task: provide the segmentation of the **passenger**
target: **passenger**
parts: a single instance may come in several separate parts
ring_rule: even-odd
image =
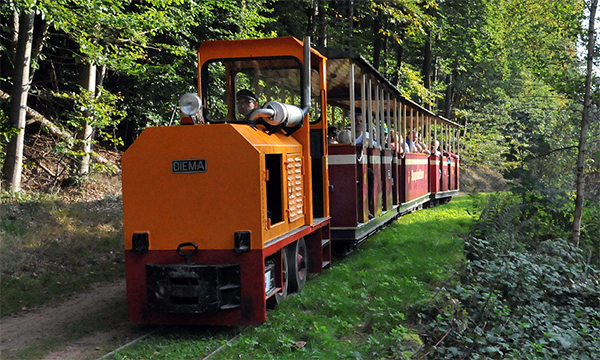
[[[383,130],[384,134],[384,138],[383,139],[384,143],[386,146],[390,143],[389,132],[387,126],[387,124],[384,124]]]
[[[368,167],[367,172],[367,178],[368,196],[369,206],[368,219],[370,220],[374,218],[371,208],[372,206],[374,209],[374,173],[372,169]],[[355,118],[355,132],[356,136],[355,145],[361,144],[363,140],[362,126],[363,120],[362,113],[361,109],[356,109]],[[368,141],[371,138],[367,128],[365,139]],[[377,147],[377,142],[373,139],[373,145]]]
[[[395,131],[393,128],[390,132],[391,138],[395,140],[391,144],[392,149],[397,150],[398,153],[403,154],[406,152],[406,144],[403,139],[402,135],[400,135],[400,133]]]
[[[398,133],[396,134],[397,142],[397,150],[400,154],[404,154],[405,152],[405,144],[403,140],[403,137]]]
[[[398,136],[394,129],[391,129],[390,132],[389,136],[392,141],[390,145],[393,150],[396,150],[398,146]]]
[[[334,126],[329,126],[328,129],[328,144],[337,144],[338,142],[337,138],[338,132],[337,128]]]
[[[245,117],[260,106],[258,104],[258,99],[256,95],[249,90],[244,89],[239,91],[238,92],[236,98],[237,102],[237,106],[239,113]]]
[[[399,151],[401,154],[405,154],[410,152],[409,146],[407,142],[405,142],[403,136],[401,135],[399,135],[399,142],[397,142],[401,145],[399,147]]]
[[[413,129],[407,137],[406,145],[407,143],[409,150],[410,151],[407,152],[416,153],[420,152],[420,148],[416,142],[417,136],[417,132]]]
[[[361,109],[357,109],[358,112],[355,115],[355,123],[356,127],[355,130],[356,138],[355,143],[356,145],[361,144],[363,140],[362,127],[363,118],[361,113],[359,113]],[[370,138],[370,135],[367,129],[366,133],[366,137],[367,143]],[[373,139],[373,144],[374,146],[378,146],[377,142]]]
[[[423,148],[422,148],[420,140],[420,135],[422,135],[418,132],[416,132],[414,136],[413,140],[415,144],[415,146],[417,150],[416,152],[421,153],[423,152]]]
[[[344,129],[340,131],[337,137],[337,142],[340,144],[351,144],[351,130],[348,129]]]
[[[427,147],[422,138],[422,137],[421,133],[417,133],[418,143],[421,149],[421,152],[426,154],[430,156],[431,152]]]
[[[431,153],[435,155],[436,156],[441,156],[441,152],[439,148],[440,148],[440,144],[438,140],[433,140],[431,144]]]
[[[443,156],[446,157],[450,158],[450,152],[447,151],[442,148],[440,150]]]

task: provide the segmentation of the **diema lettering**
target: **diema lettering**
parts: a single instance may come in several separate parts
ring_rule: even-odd
[[[206,159],[183,159],[181,160],[172,160],[172,173],[199,173],[206,172]]]

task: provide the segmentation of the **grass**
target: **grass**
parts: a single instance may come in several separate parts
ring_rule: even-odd
[[[251,329],[210,359],[280,359],[284,358],[305,359],[407,359],[420,351],[422,344],[419,334],[419,310],[425,307],[435,295],[437,287],[450,280],[464,262],[462,234],[467,232],[473,220],[467,211],[473,209],[472,198],[459,197],[449,204],[407,215],[367,241],[356,251],[347,257],[334,263],[334,267],[308,282],[301,292],[292,296],[276,309],[269,313],[267,323]],[[233,329],[222,330],[213,337],[180,335],[178,327],[175,335],[171,332],[162,332],[116,354],[113,359],[162,359],[166,358],[193,359],[206,355],[221,344],[213,339],[227,339]],[[199,328],[191,331],[207,331]]]
[[[92,283],[124,277],[124,262],[122,252],[122,209],[120,199],[109,195],[99,200],[83,202],[66,202],[58,198],[49,196],[42,198],[29,200],[4,198],[0,204],[0,293],[0,315],[5,316],[46,303],[58,300],[73,293],[85,290]]]

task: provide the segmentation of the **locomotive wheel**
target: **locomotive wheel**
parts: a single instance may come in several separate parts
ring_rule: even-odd
[[[287,248],[282,248],[281,251],[282,271],[283,281],[282,286],[282,290],[271,297],[267,300],[267,304],[269,308],[273,308],[277,305],[281,303],[287,296],[288,290],[288,276],[289,278],[288,261]]]
[[[307,266],[308,262],[308,252],[304,238],[301,238],[296,242],[288,246],[287,254],[288,256],[288,266],[289,270],[288,281],[288,292],[291,293],[300,290],[306,283],[308,272]]]

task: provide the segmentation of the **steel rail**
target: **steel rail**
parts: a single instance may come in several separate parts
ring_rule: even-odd
[[[116,354],[117,352],[127,348],[148,337],[153,334],[159,330],[159,328],[157,328],[131,341],[108,353],[95,360],[102,360],[106,359],[111,356]],[[221,351],[221,350],[235,341],[243,334],[249,330],[251,327],[250,325],[243,329],[243,330],[209,354],[197,360],[208,360]]]

